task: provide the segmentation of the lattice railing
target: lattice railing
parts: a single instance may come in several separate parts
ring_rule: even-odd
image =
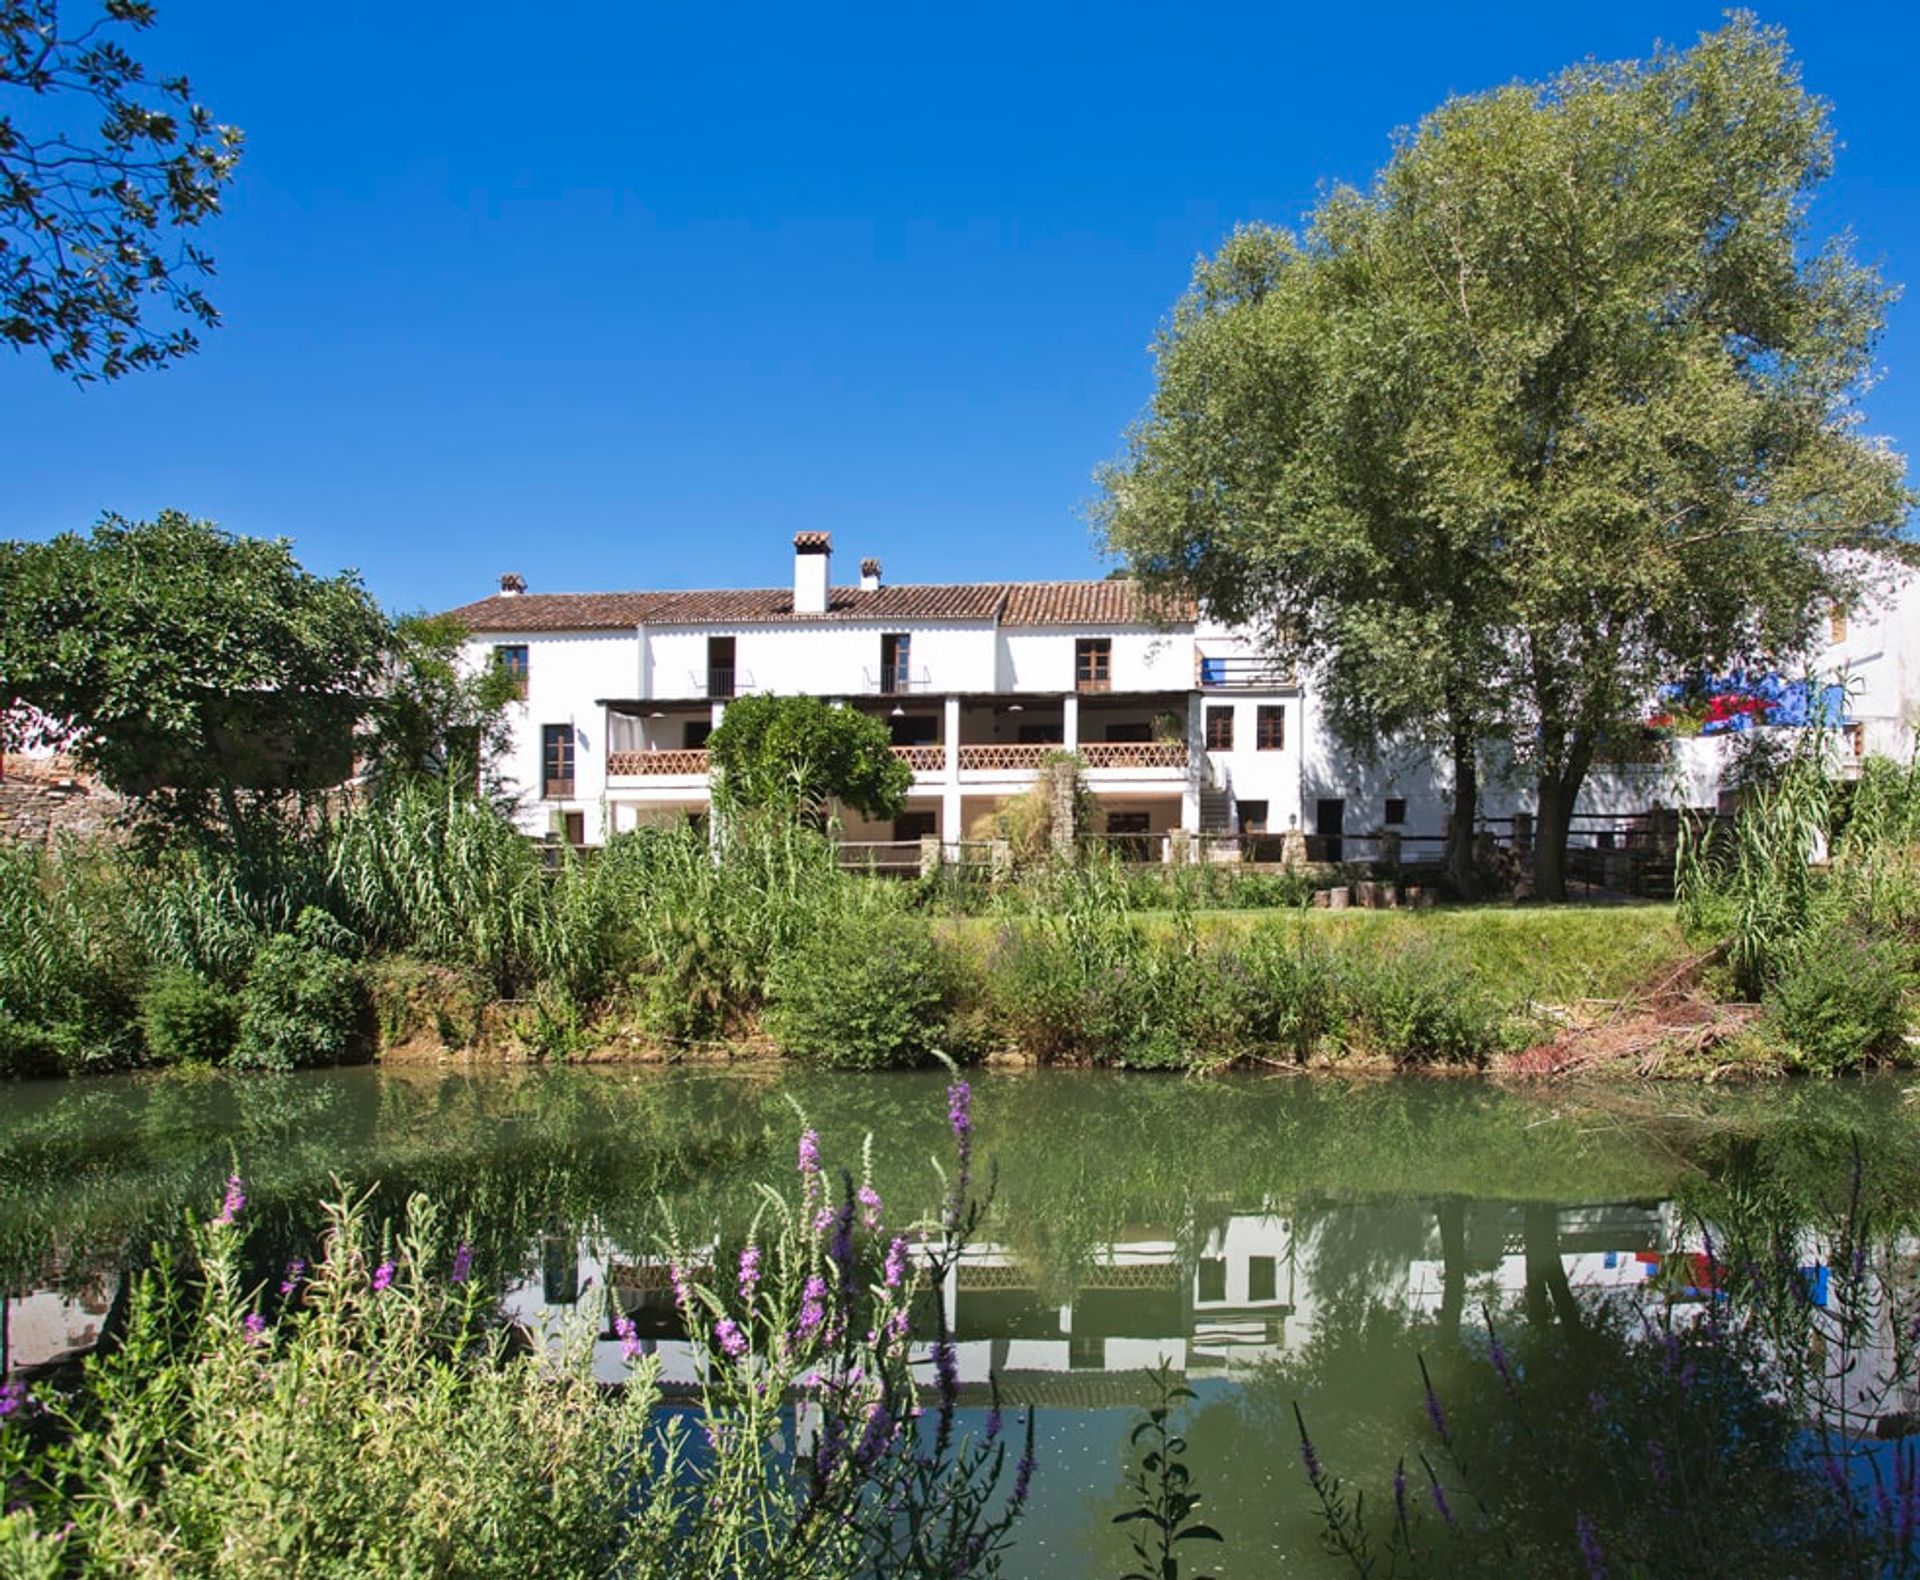
[[[962,771],[981,771],[1037,769],[1047,753],[1060,750],[1058,745],[1024,744],[986,744],[962,745],[959,749],[959,766]]]
[[[901,746],[897,745],[892,748],[894,756],[906,762],[917,773],[939,773],[945,770],[945,747],[940,745],[915,745]]]
[[[1090,768],[1183,769],[1188,765],[1188,748],[1185,742],[1102,742],[1082,745],[1079,750],[1085,765]]]
[[[665,750],[614,752],[608,756],[608,773],[617,776],[704,775],[709,771],[709,753],[703,749],[669,749]]]

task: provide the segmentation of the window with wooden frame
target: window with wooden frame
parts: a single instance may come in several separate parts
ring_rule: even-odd
[[[1106,692],[1111,686],[1112,643],[1110,638],[1088,638],[1075,640],[1075,688],[1081,692]]]
[[[1284,749],[1286,743],[1285,734],[1285,709],[1283,705],[1261,705],[1257,708],[1256,721],[1256,750],[1275,751]]]
[[[881,636],[880,690],[884,694],[899,694],[911,690],[911,633],[888,633]]]
[[[574,794],[574,732],[571,725],[549,724],[542,727],[542,750],[544,795],[545,799],[567,799]]]
[[[494,662],[499,669],[514,680],[519,698],[524,700],[528,697],[530,668],[529,649],[526,644],[504,644],[493,647]]]
[[[1234,709],[1230,707],[1210,707],[1205,709],[1205,737],[1207,750],[1228,751],[1233,750],[1234,738]]]

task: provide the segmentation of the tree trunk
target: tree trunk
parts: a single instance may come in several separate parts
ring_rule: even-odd
[[[1479,885],[1473,862],[1473,847],[1478,804],[1477,743],[1471,729],[1455,729],[1452,739],[1453,791],[1445,854],[1445,884],[1453,897],[1464,900],[1476,897]]]
[[[1572,1292],[1560,1251],[1557,1208],[1549,1204],[1529,1203],[1523,1210],[1523,1234],[1529,1316],[1537,1325],[1543,1322],[1549,1305],[1564,1327],[1575,1331],[1583,1326],[1580,1308]]]
[[[1558,772],[1542,770],[1537,780],[1538,801],[1533,872],[1535,898],[1558,902],[1566,900],[1566,854],[1571,818],[1590,763],[1591,751],[1577,745],[1569,750],[1564,767]]]

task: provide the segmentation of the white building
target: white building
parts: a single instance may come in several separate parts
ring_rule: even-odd
[[[469,664],[502,663],[523,679],[506,776],[518,792],[525,831],[590,844],[646,823],[704,815],[709,799],[705,741],[732,697],[758,692],[817,695],[882,717],[915,776],[905,812],[886,826],[847,819],[846,840],[985,839],[1000,804],[1031,786],[1049,752],[1076,751],[1099,809],[1091,833],[1129,840],[1143,856],[1165,852],[1170,830],[1245,837],[1305,830],[1319,858],[1377,855],[1377,836],[1402,835],[1408,860],[1438,857],[1449,800],[1445,765],[1414,746],[1357,754],[1337,744],[1323,725],[1311,689],[1278,668],[1246,633],[1212,622],[1191,606],[1153,608],[1128,580],[889,585],[869,558],[854,585],[833,585],[829,535],[810,531],[794,537],[791,586],[762,589],[535,594],[509,575],[496,595],[450,612],[470,630]],[[1905,579],[1884,603],[1833,620],[1814,672],[1848,686],[1847,750],[1905,757],[1912,749],[1920,673],[1920,580]],[[1731,743],[1722,737],[1689,741],[1660,761],[1595,768],[1581,802],[1574,841],[1608,843],[1604,822],[1655,806],[1712,806]],[[1501,772],[1497,752],[1483,768],[1482,816],[1498,820],[1532,808],[1526,777]]]
[[[1201,621],[1190,608],[1155,611],[1126,580],[887,586],[869,559],[857,585],[832,585],[828,535],[806,532],[795,537],[792,586],[759,590],[530,594],[509,576],[497,595],[451,612],[470,630],[469,663],[502,662],[524,679],[507,774],[521,793],[522,827],[590,843],[649,822],[703,814],[709,804],[705,741],[732,697],[761,692],[822,696],[883,718],[915,776],[905,812],[888,826],[846,822],[846,839],[985,838],[1000,803],[1032,786],[1048,753],[1076,751],[1100,811],[1093,832],[1150,840],[1171,830],[1279,831],[1303,820],[1301,689],[1237,634]]]

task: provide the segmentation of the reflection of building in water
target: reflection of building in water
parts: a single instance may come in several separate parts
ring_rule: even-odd
[[[963,1391],[981,1397],[993,1378],[1010,1404],[1038,1398],[1064,1404],[1135,1403],[1151,1394],[1147,1375],[1163,1362],[1188,1378],[1220,1376],[1294,1352],[1312,1337],[1318,1312],[1332,1289],[1360,1287],[1364,1296],[1430,1318],[1471,1298],[1499,1305],[1521,1298],[1541,1271],[1542,1246],[1528,1244],[1530,1210],[1535,1236],[1544,1222],[1549,1253],[1570,1290],[1596,1294],[1651,1286],[1680,1227],[1667,1206],[1598,1203],[1556,1209],[1483,1202],[1457,1204],[1460,1232],[1450,1245],[1441,1209],[1347,1204],[1306,1218],[1260,1211],[1227,1213],[1204,1228],[1135,1224],[1095,1254],[1062,1295],[1060,1278],[1010,1246],[989,1241],[971,1247],[938,1292],[956,1345]],[[548,1236],[541,1244],[541,1278],[517,1285],[506,1300],[510,1315],[536,1326],[574,1308],[608,1284],[645,1350],[661,1355],[663,1382],[685,1385],[697,1380],[694,1355],[685,1340],[666,1262],[581,1243],[569,1263],[565,1243]],[[603,1315],[596,1359],[608,1378],[621,1374],[620,1343]]]
[[[92,1275],[78,1292],[69,1294],[46,1288],[0,1302],[0,1376],[17,1370],[28,1371],[75,1358],[91,1350],[98,1342],[122,1280],[116,1272],[100,1271]]]

